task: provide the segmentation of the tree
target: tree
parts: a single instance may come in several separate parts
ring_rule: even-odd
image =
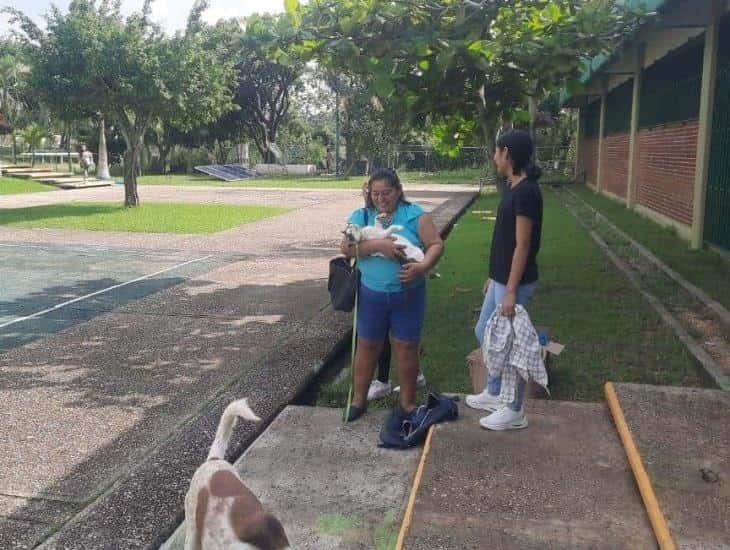
[[[22,55],[19,45],[12,40],[6,39],[0,42],[0,116],[7,125],[5,129],[12,134],[13,151],[12,149],[13,163],[17,163],[17,155],[16,126],[20,123],[21,113],[29,107],[29,99],[27,95],[25,78],[27,74],[27,67],[23,64]]]
[[[219,128],[225,128],[229,136],[234,133],[246,136],[252,140],[266,162],[273,162],[274,156],[269,145],[276,142],[276,136],[279,128],[290,107],[290,93],[303,69],[302,60],[284,50],[295,32],[289,17],[285,15],[253,15],[245,21],[245,28],[238,41],[238,52],[239,60],[236,66],[238,78],[234,93],[234,102],[239,109],[232,112],[220,122]]]
[[[151,124],[160,119],[169,121],[184,130],[213,121],[231,108],[230,82],[233,76],[233,66],[227,53],[212,48],[200,16],[207,7],[207,0],[196,0],[189,17],[187,31],[168,38],[150,19],[151,0],[145,1],[141,12],[126,16],[121,13],[120,2],[88,0],[71,0],[67,14],[51,7],[46,31],[41,30],[32,20],[17,10],[5,9],[11,13],[11,22],[21,25],[31,53],[34,88],[55,111],[70,116],[87,115],[100,112],[112,118],[124,137],[126,148],[124,159],[125,205],[132,206],[139,204],[137,189],[137,168],[146,130]]]
[[[523,111],[534,110],[535,99],[568,81],[575,82],[584,59],[614,46],[616,34],[630,31],[635,20],[611,0],[481,0],[311,0],[305,7],[296,0],[290,0],[285,4],[292,16],[301,19],[299,49],[334,70],[344,70],[365,77],[370,91],[386,109],[409,113],[416,124],[422,124],[424,118],[430,118],[436,139],[444,151],[456,154],[467,136],[477,133],[489,144],[503,116],[512,119],[524,116]]]
[[[42,145],[44,139],[48,137],[49,133],[47,129],[39,124],[33,123],[23,129],[20,134],[24,143],[29,146],[31,155],[31,167],[33,167],[35,163],[35,150]]]

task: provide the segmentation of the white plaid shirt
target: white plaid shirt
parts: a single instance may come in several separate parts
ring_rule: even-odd
[[[499,396],[500,402],[509,403],[514,402],[519,375],[526,382],[531,379],[547,391],[548,379],[542,356],[542,352],[538,336],[524,307],[517,305],[515,309],[515,316],[511,319],[501,313],[501,307],[497,308],[488,321],[482,351],[483,358],[491,377],[501,377],[501,390]]]

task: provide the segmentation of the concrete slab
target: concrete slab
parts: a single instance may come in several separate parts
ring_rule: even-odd
[[[41,180],[49,178],[59,178],[70,177],[73,175],[69,172],[49,171],[41,171],[37,172],[30,173],[30,178],[36,180]]]
[[[717,390],[638,385],[633,384],[615,384],[620,404],[674,539],[679,548],[692,549],[730,549],[730,431],[727,426],[730,415],[730,393]]]
[[[235,463],[237,471],[266,507],[279,517],[286,529],[292,548],[317,550],[391,548],[385,541],[395,542],[412,477],[420,456],[419,448],[403,452],[383,450],[377,447],[378,434],[387,413],[370,414],[352,425],[342,425],[341,410],[310,407],[289,406]],[[169,550],[182,549],[184,541],[184,523],[160,549]]]
[[[77,176],[72,176],[69,174],[65,174],[64,176],[43,178],[41,181],[45,183],[49,183],[53,184],[60,183],[83,182],[84,181],[83,177]]]
[[[61,182],[56,184],[58,188],[65,189],[84,189],[104,187],[108,187],[113,185],[113,182],[106,180],[100,180],[90,179],[85,182],[73,182],[75,181],[67,182]]]
[[[412,526],[405,547],[410,550],[439,548],[520,550],[555,549],[646,549],[655,547],[654,538],[618,437],[604,405],[535,400],[528,403],[529,429],[513,432],[487,432],[478,426],[479,412],[462,407],[463,417],[457,422],[440,425],[435,432],[416,503]]]

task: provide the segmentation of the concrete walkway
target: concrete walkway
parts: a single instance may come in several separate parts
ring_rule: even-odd
[[[0,239],[10,244],[31,241],[62,247],[74,242],[115,249],[235,252],[221,267],[120,307],[102,297],[72,305],[52,313],[64,319],[79,317],[83,321],[52,336],[0,353],[0,396],[4,404],[0,424],[0,548],[110,548],[155,548],[170,535],[181,519],[182,501],[190,476],[205,457],[223,406],[236,397],[248,396],[257,413],[268,422],[303,389],[349,330],[350,317],[330,311],[325,285],[328,259],[333,255],[345,217],[361,203],[357,192],[322,192],[285,195],[302,206],[289,214],[207,237],[121,234],[1,229]],[[472,193],[454,193],[442,187],[440,191],[413,192],[410,196],[433,210],[442,228],[474,198]],[[265,426],[242,426],[230,452],[235,457]],[[236,200],[249,203],[257,193],[236,189]]]
[[[676,545],[681,549],[730,549],[730,448],[730,394],[717,390],[624,384],[616,384],[616,391],[623,411]]]
[[[403,509],[408,496],[412,478],[420,456],[420,448],[402,452],[377,448],[378,435],[386,416],[385,411],[367,415],[356,423],[343,425],[341,410],[315,407],[287,407],[235,464],[237,471],[266,508],[274,512],[285,527],[292,548],[300,550],[319,550],[392,548],[397,536]],[[183,550],[185,528],[184,522],[161,550]]]
[[[532,400],[527,405],[530,427],[516,432],[489,432],[479,428],[479,412],[462,407],[463,417],[457,422],[439,426],[435,433],[418,494],[412,524],[405,547],[410,550],[439,548],[521,550],[566,549],[605,550],[654,548],[654,538],[620,442],[604,405]]]

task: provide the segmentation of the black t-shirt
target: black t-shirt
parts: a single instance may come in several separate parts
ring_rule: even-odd
[[[543,209],[543,200],[539,186],[534,180],[524,179],[515,186],[505,191],[499,206],[491,247],[489,277],[493,280],[504,285],[508,283],[511,266],[516,245],[516,216],[525,216],[533,221],[529,252],[526,266],[520,284],[529,284],[538,280],[538,270],[536,259],[540,247]]]

